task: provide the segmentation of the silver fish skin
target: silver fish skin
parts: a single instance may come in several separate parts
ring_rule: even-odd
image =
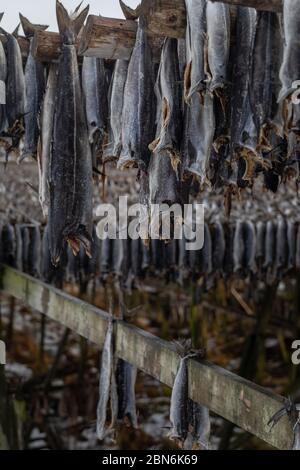
[[[20,159],[21,161],[28,157],[37,158],[37,150],[39,135],[38,115],[39,115],[45,91],[46,82],[45,77],[45,70],[43,64],[33,57],[33,40],[31,37],[30,42],[30,47],[25,69],[25,109],[24,124],[25,128],[24,145]]]
[[[237,221],[234,237],[234,246],[233,250],[234,262],[234,271],[235,273],[239,273],[243,269],[245,252],[244,231],[244,222],[242,221]]]
[[[245,266],[246,270],[255,275],[257,271],[256,256],[256,251],[257,243],[256,230],[254,224],[250,221],[246,221],[244,225],[244,230],[245,252]]]
[[[205,49],[207,48],[206,25],[206,0],[185,0],[187,15],[186,45],[187,51],[186,55],[187,62],[184,80],[184,93],[185,101],[188,103],[196,91],[201,92],[206,89],[206,84],[207,78],[206,68]]]
[[[85,100],[86,115],[89,131],[89,140],[90,144],[95,146],[95,152],[101,152],[108,121],[108,86],[104,60],[93,57],[84,57],[82,68],[82,81],[83,93]]]
[[[127,76],[129,62],[125,60],[117,60],[115,66],[111,86],[109,109],[109,132],[107,148],[104,149],[104,156],[103,154],[104,161],[118,159],[120,155],[122,147],[122,117],[124,96],[124,92]]]
[[[172,427],[169,436],[172,440],[178,441],[182,446],[188,434],[188,377],[187,358],[181,358],[179,367],[174,383],[172,391],[171,399],[170,412],[170,420]]]
[[[30,229],[29,257],[28,255],[29,267],[28,266],[29,274],[36,277],[40,277],[41,271],[41,243],[42,243],[40,230],[39,226],[35,226]]]
[[[16,245],[16,269],[17,269],[22,272],[23,270],[23,260],[22,255],[23,257],[22,250],[23,246],[22,235],[21,226],[18,224],[15,225]]]
[[[296,261],[296,266],[297,270],[300,270],[300,223],[298,226],[296,238],[296,258],[295,263]]]
[[[189,413],[190,417],[189,420],[189,424],[191,429],[192,439],[192,450],[210,450],[210,434],[211,430],[210,415],[209,409],[199,404],[189,400]]]
[[[213,227],[213,246],[212,250],[213,266],[213,270],[221,274],[223,273],[223,267],[226,247],[225,242],[225,236],[222,223],[218,220]]]
[[[264,266],[263,264],[264,269],[271,269],[275,260],[276,240],[276,228],[273,221],[270,219],[267,223],[266,227],[265,248],[265,255]]]
[[[201,252],[201,273],[206,276],[209,276],[213,271],[213,264],[212,257],[213,259],[212,246],[212,240],[211,233],[209,225],[205,222],[204,231],[204,245]]]
[[[154,70],[152,58],[152,53],[147,34],[145,22],[140,17],[135,46],[129,64],[124,93],[124,100],[122,116],[122,149],[118,163],[118,167],[122,169],[130,167],[137,167],[144,171],[148,168],[150,157],[149,145],[153,140],[155,136],[155,118],[156,106],[154,90]]]
[[[287,231],[288,253],[288,269],[291,270],[295,268],[296,264],[296,258],[297,236],[297,223],[291,220],[287,220]]]
[[[41,250],[42,254],[41,267],[41,277],[43,281],[54,285],[58,288],[62,288],[66,272],[67,258],[67,253],[64,249],[63,257],[62,261],[59,267],[54,267],[51,261],[51,257],[50,252],[48,234],[48,227],[46,226],[43,234]],[[76,281],[72,279],[73,283]]]
[[[29,272],[29,263],[30,265],[29,258],[29,253],[30,237],[29,228],[26,226],[22,226],[22,242],[23,240],[22,249],[22,257],[23,271],[27,273]]]
[[[171,157],[172,166],[176,169],[181,160],[180,152],[182,133],[182,97],[180,79],[180,73],[178,55],[177,39],[167,38],[164,43],[161,56],[161,60],[159,69],[157,82],[155,87],[158,106],[158,117],[157,136],[155,140],[151,143],[149,147],[152,152],[156,152],[165,151],[167,156]]]
[[[295,81],[300,80],[300,63],[298,51],[298,47],[300,40],[300,3],[296,0],[284,0],[283,5],[283,18],[284,40],[283,62],[280,71],[280,80],[282,84],[278,99],[279,102],[288,97],[295,89],[293,85]]]
[[[54,121],[55,101],[56,92],[57,88],[58,68],[57,64],[50,64],[46,90],[43,102],[41,117],[41,149],[38,153],[39,181],[39,199],[45,218],[48,214],[50,199],[49,191],[51,147]]]
[[[208,0],[206,8],[207,26],[208,56],[208,60],[210,79],[209,77],[208,88],[210,92],[214,92],[216,90],[224,87],[228,80],[228,66],[230,47],[231,26],[230,25],[230,10],[228,5],[221,3],[216,3]]]
[[[191,103],[187,111],[188,127],[188,141],[187,145],[189,157],[189,165],[186,171],[197,176],[202,186],[209,183],[208,177],[209,163],[211,156],[213,140],[214,140],[215,128],[214,98],[207,92],[204,97],[204,101],[202,104],[198,94],[194,94],[191,99]]]
[[[68,241],[75,255],[79,253],[81,244],[89,256],[91,251],[92,229],[93,176],[91,151],[89,143],[83,96],[80,81],[79,71],[75,41],[76,35],[80,30],[88,12],[88,8],[84,10],[74,18],[70,17],[62,5],[57,1],[57,15],[60,32],[63,42],[58,71],[58,77],[53,130],[53,142],[51,150],[49,188],[50,196],[49,219],[49,235],[51,256],[54,266],[59,263],[64,241]]]
[[[5,48],[6,48],[7,68],[6,93],[6,112],[9,128],[13,128],[17,121],[21,120],[23,118],[25,111],[25,78],[23,68],[22,57],[20,47],[16,37],[13,35],[1,30],[2,33],[6,35],[7,40]]]
[[[148,172],[149,176],[150,203],[155,204],[166,204],[170,206],[174,204],[182,204],[184,199],[182,190],[182,183],[178,178],[177,172],[173,169],[172,163],[166,151],[152,153]]]
[[[280,217],[277,222],[276,243],[276,259],[275,264],[277,273],[281,273],[287,267],[288,255],[288,251],[287,228],[286,220],[282,217]]]
[[[265,249],[266,226],[265,222],[261,221],[260,220],[257,224],[257,233],[256,254],[256,259],[257,263],[261,264],[263,259],[264,259]]]
[[[6,84],[7,76],[7,61],[5,51],[2,43],[0,40],[0,81],[4,82],[4,84]],[[4,129],[5,131],[7,126],[6,111],[6,104],[1,104],[0,102],[0,136]],[[0,16],[0,20],[1,22],[1,18]]]
[[[137,369],[133,366],[125,361],[120,359],[118,362],[116,372],[116,377],[118,397],[118,420],[125,422],[129,422],[133,428],[137,429],[138,425],[137,415],[136,408],[135,387],[137,374]]]
[[[186,46],[186,40],[183,38],[181,38],[177,40],[178,52],[179,67],[180,75],[180,80],[182,83],[184,79],[184,75],[186,64],[186,51],[187,53]],[[182,104],[183,105],[183,101]],[[183,110],[183,106],[182,107]]]
[[[243,133],[249,117],[249,88],[251,65],[256,27],[256,12],[253,8],[241,7],[237,7],[237,30],[235,60],[233,66],[233,91],[231,101],[232,114],[231,125],[231,145],[233,149],[237,146],[243,145]]]
[[[101,359],[101,364],[99,384],[99,401],[97,407],[97,436],[99,440],[103,440],[105,435],[105,428],[107,416],[107,408],[110,395],[110,391],[111,377],[113,369],[113,323],[112,319],[108,322],[108,326],[103,349]]]

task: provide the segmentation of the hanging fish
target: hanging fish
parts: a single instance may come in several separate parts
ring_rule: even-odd
[[[133,9],[128,6],[121,0],[119,0],[120,6],[124,15],[127,20],[134,20],[138,19],[141,13],[141,4],[140,4],[134,9]]]
[[[117,420],[126,424],[136,429],[138,428],[137,414],[136,410],[135,387],[136,380],[137,374],[137,369],[133,366],[127,362],[121,359],[117,359],[117,365],[115,371],[116,380],[117,388],[117,397],[118,407]]]
[[[282,41],[278,16],[277,13],[258,11],[256,29],[254,41],[251,73],[249,91],[250,103],[257,134],[259,136],[258,143],[258,148],[265,148],[270,151],[270,145],[268,133],[272,121],[276,114],[277,110],[278,77],[281,58],[281,45]]]
[[[10,266],[15,267],[16,265],[16,236],[15,231],[13,225],[9,224],[5,224],[2,229],[1,238],[2,251],[2,255],[3,263],[7,264]]]
[[[155,136],[155,116],[156,108],[154,92],[154,71],[151,48],[146,30],[146,20],[140,16],[135,46],[130,59],[124,93],[124,100],[122,118],[122,149],[118,163],[118,167],[122,169],[130,167],[138,167],[145,172],[149,164],[150,154],[149,145],[153,140]]]
[[[112,265],[112,260],[115,243],[118,240],[112,240],[108,237],[103,240],[102,241],[101,245],[100,262],[100,269],[101,279],[102,277],[104,281],[109,274],[110,274]]]
[[[207,35],[208,52],[207,52],[209,71],[209,75],[208,88],[210,92],[217,92],[225,86],[228,82],[228,66],[230,47],[230,37],[231,33],[230,16],[230,6],[223,3],[215,3],[209,0],[206,7]]]
[[[108,323],[108,326],[101,358],[101,363],[99,385],[99,400],[97,408],[97,436],[99,440],[103,440],[105,435],[105,428],[107,417],[107,408],[109,400],[110,395],[110,391],[111,377],[113,369],[113,319],[111,318]]]
[[[299,85],[298,81],[300,80],[300,64],[298,50],[298,46],[300,39],[300,3],[296,0],[284,0],[283,5],[283,19],[284,41],[283,60],[280,72],[280,78],[282,85],[282,87],[279,94],[278,101],[282,101],[288,97]]]
[[[67,250],[65,249],[63,250],[62,259],[60,264],[57,268],[52,264],[51,259],[49,242],[48,233],[48,227],[46,226],[43,233],[41,250],[42,254],[41,269],[41,276],[43,281],[49,284],[52,284],[58,288],[62,289],[66,271],[67,259]],[[73,257],[72,255],[72,259],[78,259]]]
[[[7,126],[6,109],[6,91],[5,93],[6,88],[7,72],[7,63],[5,51],[1,41],[0,42],[0,134],[5,131]],[[0,23],[4,14],[5,13],[0,13]]]
[[[265,257],[264,261],[263,268],[267,273],[267,278],[268,282],[272,282],[274,277],[272,273],[274,266],[276,254],[276,227],[272,220],[268,220],[266,228],[265,247]]]
[[[209,225],[205,222],[204,229],[204,245],[201,252],[201,267],[200,271],[203,275],[207,277],[211,275],[213,271],[213,263],[212,240],[211,233]]]
[[[51,150],[53,130],[54,122],[55,100],[57,89],[58,67],[56,64],[51,64],[49,70],[47,84],[41,114],[41,126],[40,149],[38,153],[39,181],[39,200],[43,211],[44,217],[48,215],[50,199],[49,191],[50,169]]]
[[[244,263],[245,250],[244,235],[244,222],[239,220],[238,220],[236,224],[235,232],[234,237],[234,245],[233,249],[234,263],[234,272],[237,273],[241,273],[243,269]]]
[[[85,8],[81,13],[77,12],[70,16],[61,3],[57,0],[57,16],[60,33],[63,44],[59,62],[58,77],[53,130],[53,142],[51,150],[49,188],[50,196],[49,219],[49,232],[50,248],[53,265],[59,264],[64,240],[69,243],[75,256],[79,253],[81,243],[89,257],[91,253],[92,220],[92,199],[93,195],[92,174],[92,160],[88,137],[87,127],[81,87],[75,42],[88,13],[89,7]]]
[[[261,267],[264,259],[265,253],[265,246],[266,230],[266,226],[265,222],[261,221],[260,220],[257,224],[257,234],[256,241],[257,239],[256,246],[256,261],[259,267]]]
[[[188,372],[187,363],[188,357],[184,357],[180,359],[180,363],[174,383],[171,396],[170,419],[172,427],[169,436],[171,439],[176,441],[182,449],[187,436],[189,428],[188,415]]]
[[[85,104],[86,114],[89,131],[89,141],[93,150],[93,165],[96,169],[99,159],[101,162],[103,145],[107,129],[108,119],[108,91],[109,85],[107,82],[107,76],[104,61],[105,60],[94,57],[84,57],[82,68],[82,83],[83,93],[85,100]]]
[[[218,274],[222,275],[226,248],[225,241],[225,236],[222,223],[218,221],[213,225],[212,250],[213,270]]]
[[[210,450],[210,435],[211,429],[210,416],[209,409],[189,399],[188,405],[189,425],[189,429],[191,434],[192,440],[192,450]]]
[[[45,30],[49,27],[45,26],[31,24],[27,18],[20,14],[20,20],[25,34],[29,41],[29,52],[25,68],[25,109],[24,124],[25,128],[24,141],[24,145],[20,158],[20,162],[29,157],[37,158],[37,150],[39,135],[38,115],[39,115],[45,90],[45,72],[44,65],[33,56],[33,37],[36,31]]]
[[[234,254],[233,256],[234,250],[234,233],[235,235],[234,225],[229,223],[230,224],[226,224],[224,229],[225,233],[225,245],[226,247],[224,261],[224,273],[226,277],[232,275],[234,268]]]
[[[22,257],[23,271],[26,273],[30,272],[29,271],[29,263],[30,265],[29,256],[30,234],[28,226],[24,225],[21,229],[23,243],[22,244]]]
[[[206,83],[208,78],[207,73],[207,66],[206,62],[207,48],[206,19],[206,0],[185,0],[187,15],[186,44],[187,51],[186,55],[187,62],[184,79],[184,97],[186,102],[190,101],[195,92],[199,92],[202,93],[206,88]]]
[[[275,266],[277,274],[281,275],[287,266],[288,258],[288,248],[287,229],[287,225],[285,219],[280,216],[277,222],[276,241],[276,251]]]
[[[177,39],[166,38],[162,50],[161,59],[156,86],[156,95],[158,106],[158,115],[157,138],[148,146],[153,153],[164,151],[165,157],[169,156],[171,160],[175,172],[181,160],[180,154],[180,150],[182,134],[182,96],[181,89]]]
[[[18,224],[15,225],[16,246],[16,269],[17,269],[22,272],[23,270],[23,255],[22,251],[23,247],[22,234],[21,226]]]
[[[250,221],[246,221],[244,224],[244,235],[245,253],[244,264],[246,271],[252,274],[257,274],[256,254],[257,240],[256,236],[256,232],[254,224]]]
[[[140,238],[139,238],[135,240],[131,240],[131,272],[134,280],[137,281],[141,278],[142,272],[142,242]]]
[[[22,57],[20,47],[17,39],[19,26],[18,26],[12,35],[8,33],[0,27],[0,32],[6,36],[7,40],[5,46],[7,65],[6,96],[6,113],[8,124],[7,135],[13,138],[13,147],[17,149],[21,137],[24,131],[23,122],[25,111],[25,80],[23,68]]]
[[[296,265],[296,258],[297,236],[297,232],[298,224],[296,223],[292,220],[288,220],[287,223],[287,231],[288,253],[288,270],[292,270],[295,269]]]
[[[28,251],[28,273],[33,276],[40,277],[41,271],[41,242],[42,244],[40,230],[39,226],[36,225],[30,228],[30,239]]]
[[[300,224],[298,224],[297,232],[296,245],[296,258],[295,263],[296,261],[296,267],[299,272],[300,268]]]
[[[122,115],[124,95],[124,90],[127,77],[128,67],[128,61],[124,60],[117,60],[115,66],[111,85],[109,109],[109,128],[108,143],[104,150],[103,158],[105,162],[111,160],[118,159],[120,155],[122,147]]]
[[[197,176],[200,182],[200,185],[209,184],[208,176],[209,166],[214,138],[215,132],[214,98],[210,94],[206,93],[203,98],[203,104],[198,94],[195,94],[191,97],[186,116],[187,122],[187,141],[186,146],[189,157],[189,163],[185,171]]]

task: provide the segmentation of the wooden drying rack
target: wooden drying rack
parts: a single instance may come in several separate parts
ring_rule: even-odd
[[[77,47],[79,56],[88,56],[114,60],[121,59],[128,60],[134,47],[137,28],[137,22],[130,20],[116,19],[90,15],[78,41]],[[142,0],[142,14],[146,15],[148,20],[148,30],[154,45],[155,59],[159,62],[160,48],[164,37],[185,38],[186,18],[185,0]],[[52,62],[58,60],[61,49],[61,41],[58,33],[47,31],[40,31],[35,34],[33,48],[35,57],[42,62]],[[238,5],[256,8],[258,10],[281,12],[283,7],[283,0],[223,0],[223,2],[234,6]],[[28,56],[29,41],[20,36],[19,41],[23,57]],[[5,36],[0,36],[1,41],[5,42]],[[212,0],[218,2],[221,0]]]

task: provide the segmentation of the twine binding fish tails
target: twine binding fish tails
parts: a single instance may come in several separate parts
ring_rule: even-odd
[[[187,363],[189,358],[196,357],[203,357],[204,351],[195,351],[191,350],[191,341],[184,341],[182,342],[176,342],[176,347],[181,357],[179,366],[172,390],[170,412],[170,419],[172,427],[168,437],[177,442],[180,448],[184,449],[187,446],[196,449],[209,449],[210,428],[209,409],[193,402],[188,397],[188,367]]]
[[[92,227],[92,159],[89,142],[83,96],[81,88],[75,41],[82,27],[88,13],[89,7],[85,8],[82,12],[77,11],[70,16],[61,3],[57,0],[57,18],[61,37],[63,45],[58,67],[57,90],[55,102],[53,133],[50,158],[49,190],[50,196],[49,219],[49,238],[52,261],[55,266],[59,263],[64,243],[68,242],[75,256],[79,253],[81,244],[89,257],[91,253]]]
[[[292,427],[293,433],[293,441],[291,446],[291,450],[300,450],[300,404],[295,404],[290,398],[285,401],[284,407],[279,410],[269,421],[268,424],[270,427],[270,432],[277,425],[284,416],[288,417]]]

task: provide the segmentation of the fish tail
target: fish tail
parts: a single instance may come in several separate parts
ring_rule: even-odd
[[[62,4],[59,0],[56,0],[56,12],[59,31],[65,43],[70,45],[74,44],[78,35],[82,28],[89,11],[89,6],[80,12],[79,11],[80,6],[76,8],[75,12],[73,14],[69,14]]]
[[[135,20],[139,18],[141,11],[141,4],[140,4],[135,8],[137,9],[133,9],[128,6],[121,0],[119,0],[120,6],[124,15],[127,20]]]
[[[30,37],[34,36],[35,32],[38,31],[42,31],[47,29],[48,27],[47,25],[43,25],[33,24],[24,16],[20,13],[19,12],[19,16],[22,27],[26,37]]]

